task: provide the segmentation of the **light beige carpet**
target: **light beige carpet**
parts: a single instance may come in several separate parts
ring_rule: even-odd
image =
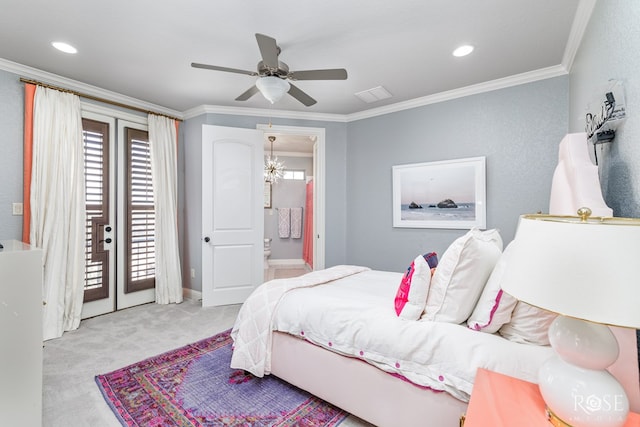
[[[43,372],[43,427],[116,427],[121,426],[103,398],[94,380],[95,375],[106,373],[216,334],[232,327],[240,307],[236,305],[202,308],[200,301],[188,300],[182,303],[166,305],[148,304],[93,318],[82,321],[79,329],[65,333],[63,337],[45,342],[43,352],[44,359]],[[350,415],[340,427],[365,427],[370,425]]]
[[[279,268],[275,269],[274,276],[275,279],[279,279],[295,277],[305,274],[310,271],[308,269],[303,267],[304,268]]]

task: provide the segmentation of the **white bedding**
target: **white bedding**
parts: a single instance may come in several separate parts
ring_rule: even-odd
[[[366,267],[343,265],[339,265],[327,269],[314,271],[305,275],[288,279],[278,279],[267,282],[255,289],[242,306],[230,335],[234,341],[234,348],[230,364],[232,368],[246,370],[259,377],[270,373],[270,365],[273,323],[273,316],[280,300],[288,292],[294,289],[315,286],[370,269]]]
[[[344,355],[360,358],[388,372],[400,375],[413,383],[449,393],[460,400],[468,401],[477,368],[482,367],[536,383],[538,368],[552,353],[550,347],[514,343],[496,335],[471,330],[464,326],[454,324],[422,321],[408,321],[396,317],[393,301],[402,273],[368,270],[323,285],[292,290],[282,296],[273,319],[273,329],[295,335],[313,343]]]

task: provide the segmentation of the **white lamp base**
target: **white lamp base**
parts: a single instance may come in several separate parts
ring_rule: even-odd
[[[629,403],[624,389],[615,378],[605,369],[617,359],[618,353],[617,341],[607,326],[570,318],[558,316],[551,326],[549,333],[550,342],[558,356],[551,357],[541,368],[539,374],[539,385],[542,396],[550,411],[567,425],[578,427],[620,427],[625,423],[629,410]]]

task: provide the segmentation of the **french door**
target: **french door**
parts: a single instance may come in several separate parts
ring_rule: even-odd
[[[155,297],[155,249],[154,234],[155,218],[147,128],[144,123],[127,121],[92,113],[83,113],[83,134],[85,153],[86,210],[87,214],[85,256],[85,287],[82,319],[153,301]]]

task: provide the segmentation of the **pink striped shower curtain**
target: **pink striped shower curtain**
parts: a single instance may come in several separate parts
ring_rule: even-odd
[[[311,179],[306,186],[306,192],[305,215],[303,238],[303,259],[313,270],[313,182]]]

